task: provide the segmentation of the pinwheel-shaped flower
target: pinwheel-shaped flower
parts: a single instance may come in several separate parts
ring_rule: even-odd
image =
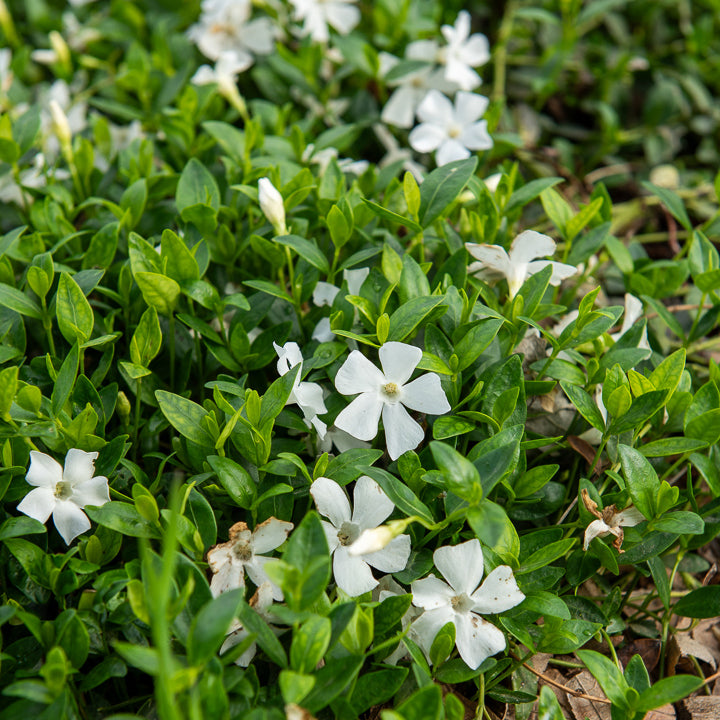
[[[245,587],[245,571],[258,588],[265,582],[271,583],[273,599],[283,600],[282,590],[271,582],[264,569],[264,565],[273,558],[262,556],[279,547],[287,538],[293,528],[293,524],[272,517],[259,525],[251,532],[243,521],[236,523],[229,529],[229,541],[212,547],[207,554],[207,560],[213,575],[210,585],[211,592],[216,597],[222,593],[232,589]]]
[[[478,540],[474,539],[455,546],[441,547],[434,552],[433,559],[436,567],[447,581],[447,583],[432,575],[412,583],[413,604],[426,610],[423,615],[411,625],[411,635],[427,653],[436,635],[445,624],[452,622],[456,629],[456,645],[461,657],[468,666],[476,670],[485,659],[506,648],[505,635],[493,625],[482,618],[478,613],[491,614],[505,611],[519,604],[526,597],[519,589],[509,566],[499,566],[488,575],[483,583],[478,587],[483,574],[484,564],[481,546]]]
[[[441,166],[453,161],[469,158],[472,151],[485,150],[493,147],[493,141],[488,133],[486,121],[480,119],[488,107],[488,99],[478,94],[460,91],[456,95],[454,104],[444,95],[436,90],[430,90],[417,109],[417,115],[421,123],[411,131],[408,140],[412,148],[418,152],[425,153],[436,151],[435,158],[437,165]]]
[[[408,384],[412,374],[422,357],[422,351],[417,347],[398,342],[387,342],[379,350],[382,372],[357,350],[351,353],[336,375],[335,384],[338,391],[346,395],[360,394],[336,417],[335,426],[361,440],[371,440],[377,435],[379,419],[382,414],[389,456],[394,460],[407,451],[415,448],[424,438],[424,430],[409,414],[405,408],[438,416],[449,411],[450,407],[437,374],[428,372]]]
[[[303,412],[306,425],[315,427],[320,439],[324,438],[328,426],[318,418],[318,414],[327,412],[323,397],[323,392],[321,387],[318,383],[301,381],[300,377],[302,370],[299,370],[291,393],[288,399],[288,404],[297,404]],[[302,365],[303,359],[299,346],[294,342],[289,342],[281,347],[273,343],[275,349],[279,357],[277,365],[278,373],[283,377],[289,370],[297,365]]]
[[[336,584],[343,592],[354,597],[370,591],[378,584],[371,571],[370,566],[387,573],[398,572],[405,568],[410,554],[410,536],[398,535],[379,551],[355,556],[348,553],[348,548],[364,530],[378,527],[392,512],[395,506],[375,481],[367,476],[361,476],[356,483],[354,491],[354,510],[351,510],[350,504],[341,486],[329,478],[319,477],[312,483],[310,491],[319,513],[330,520],[322,522],[330,552],[333,556],[333,571]]]
[[[477,72],[472,69],[488,62],[490,58],[488,39],[482,34],[478,33],[470,35],[471,14],[463,9],[458,15],[454,26],[443,25],[441,29],[448,45],[440,51],[446,67],[445,72],[445,79],[456,83],[462,90],[469,91],[474,89],[482,83],[481,79]]]
[[[16,509],[44,524],[52,514],[55,527],[68,545],[79,535],[92,527],[90,521],[82,509],[88,505],[102,506],[109,501],[108,479],[103,476],[94,477],[94,462],[98,455],[97,451],[89,453],[78,449],[70,449],[66,456],[64,469],[49,455],[36,451],[30,451],[30,465],[26,477],[27,482],[36,488],[29,492]]]
[[[483,279],[491,281],[503,278],[507,279],[510,299],[515,296],[527,278],[548,266],[552,266],[551,284],[557,286],[563,280],[577,273],[577,267],[548,260],[536,260],[554,254],[556,247],[555,243],[549,236],[530,230],[523,232],[512,241],[509,253],[501,246],[484,244],[466,243],[466,247],[470,254],[480,262],[470,264],[468,270]]]
[[[304,21],[302,34],[310,36],[313,42],[320,43],[326,43],[329,39],[329,25],[343,36],[353,30],[360,20],[360,10],[353,4],[356,0],[290,0],[294,10],[294,18],[299,21]]]
[[[619,512],[615,505],[611,505],[600,511],[597,504],[590,497],[587,489],[583,489],[581,494],[583,503],[589,512],[597,518],[588,525],[584,535],[583,550],[587,551],[590,543],[595,537],[604,537],[611,534],[615,537],[612,545],[621,553],[625,552],[621,548],[624,537],[623,527],[633,527],[645,521],[645,518],[639,510],[632,505]]]

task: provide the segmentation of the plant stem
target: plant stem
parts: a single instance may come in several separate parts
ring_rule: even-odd
[[[170,358],[170,386],[173,390],[175,386],[175,357],[176,353],[175,344],[175,320],[174,315],[171,311],[169,318],[169,336]]]

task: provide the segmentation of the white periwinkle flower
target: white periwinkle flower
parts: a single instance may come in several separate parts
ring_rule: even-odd
[[[261,210],[267,219],[272,225],[276,234],[281,235],[287,234],[286,219],[283,199],[280,193],[268,178],[261,178],[258,182],[258,198]]]
[[[370,565],[384,573],[401,572],[406,566],[411,550],[409,535],[400,535],[394,538],[382,549],[368,554],[352,555],[347,550],[358,538],[364,530],[375,528],[393,512],[394,505],[377,483],[369,476],[361,476],[356,482],[353,495],[355,507],[352,511],[345,493],[338,483],[328,478],[319,477],[312,483],[310,491],[319,513],[330,520],[322,522],[330,552],[333,556],[333,572],[336,584],[347,595],[355,597],[373,589],[378,583],[371,573]]]
[[[451,409],[437,373],[426,373],[410,383],[407,383],[422,357],[422,351],[417,347],[398,342],[387,342],[378,350],[382,371],[372,364],[361,352],[353,350],[336,375],[335,384],[338,391],[346,395],[360,394],[336,417],[335,426],[362,440],[371,440],[377,435],[379,419],[382,414],[389,456],[394,460],[407,451],[416,448],[424,438],[424,430],[409,414],[405,408],[434,415],[444,414]]]
[[[496,567],[478,588],[483,574],[484,564],[481,546],[477,538],[455,546],[441,547],[434,552],[433,559],[436,567],[448,582],[444,582],[432,574],[412,583],[413,604],[424,609],[424,614],[411,625],[411,635],[427,653],[438,631],[448,622],[452,622],[456,630],[456,645],[462,659],[469,667],[476,669],[489,657],[506,648],[505,635],[493,625],[482,618],[478,613],[489,614],[503,612],[521,603],[525,597],[519,589],[509,566],[503,565]]]
[[[360,10],[353,4],[356,0],[290,0],[294,10],[294,20],[303,21],[303,35],[309,35],[314,42],[325,43],[329,40],[329,33],[328,24],[341,35],[345,35],[352,31],[359,22],[361,17]]]
[[[472,69],[488,62],[490,58],[488,39],[482,34],[478,33],[470,35],[470,14],[463,9],[458,15],[454,26],[443,25],[441,29],[448,45],[440,50],[442,60],[445,65],[445,76],[446,80],[456,83],[462,90],[469,91],[474,89],[482,83],[481,79],[477,72]]]
[[[212,547],[207,554],[207,560],[213,575],[210,585],[211,593],[216,597],[222,593],[237,588],[243,588],[245,584],[245,571],[256,586],[260,587],[265,582],[270,583],[272,588],[272,597],[277,600],[283,600],[282,590],[271,582],[264,569],[264,565],[273,558],[262,556],[274,550],[284,542],[294,527],[292,523],[279,520],[273,516],[259,525],[251,532],[245,522],[235,523],[229,530],[229,541]]]
[[[70,449],[66,455],[64,468],[49,455],[36,451],[30,451],[30,465],[26,477],[27,482],[36,488],[29,492],[16,509],[44,524],[52,514],[54,525],[68,546],[77,536],[91,528],[90,521],[82,509],[88,505],[100,506],[109,501],[108,479],[103,476],[94,477],[94,461],[99,456],[97,452],[87,452],[77,449]]]
[[[214,67],[205,64],[199,67],[191,79],[192,83],[196,85],[217,84],[220,91],[223,95],[230,96],[237,92],[236,82],[238,74],[249,68],[251,64],[245,56],[234,51],[225,51],[219,55]]]
[[[611,334],[610,337],[616,342],[627,332],[632,328],[643,315],[643,302],[630,293],[625,293],[625,306],[622,325],[619,332]],[[637,348],[651,350],[647,335],[647,328],[646,328]]]
[[[306,425],[315,427],[320,439],[324,438],[327,427],[326,423],[319,419],[317,415],[327,412],[323,397],[323,391],[319,383],[300,381],[302,367],[296,377],[293,389],[288,399],[288,404],[297,404],[303,412]],[[297,365],[302,366],[303,358],[299,346],[294,342],[288,342],[281,347],[273,343],[275,349],[279,357],[277,368],[279,375],[284,375]]]
[[[466,243],[466,248],[473,257],[480,261],[469,266],[469,271],[481,278],[490,281],[505,278],[508,283],[510,299],[515,296],[527,278],[548,266],[552,266],[551,284],[557,286],[563,280],[577,273],[577,267],[547,260],[536,260],[554,254],[556,247],[555,243],[549,236],[530,230],[523,232],[512,241],[509,253],[501,246],[484,244]]]
[[[597,504],[590,497],[588,491],[584,488],[581,494],[583,503],[589,512],[597,518],[588,525],[584,535],[583,550],[587,551],[590,543],[595,537],[604,537],[611,534],[615,537],[613,544],[620,554],[624,552],[621,547],[624,539],[624,533],[621,527],[632,527],[644,522],[645,518],[639,510],[632,505],[619,512],[615,505],[611,505],[600,511]]]
[[[267,17],[250,20],[253,4],[248,0],[202,0],[202,13],[198,23],[192,26],[188,31],[188,36],[193,40],[204,55],[217,61],[223,53],[232,52],[245,64],[245,69],[254,63],[254,55],[266,55],[273,52],[276,29],[271,19]]]
[[[441,166],[453,161],[469,158],[472,151],[487,150],[493,146],[493,142],[487,130],[487,122],[479,119],[485,113],[489,102],[487,98],[477,94],[461,91],[457,93],[454,104],[444,95],[436,90],[430,90],[417,109],[417,115],[421,123],[412,130],[408,139],[412,148],[418,152],[425,153],[436,151],[435,158],[437,165]]]

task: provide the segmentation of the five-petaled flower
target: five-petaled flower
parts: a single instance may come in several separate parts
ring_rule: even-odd
[[[620,554],[624,552],[621,547],[624,539],[624,532],[621,527],[633,527],[646,520],[639,510],[632,505],[619,512],[615,505],[611,505],[600,511],[596,502],[590,498],[587,489],[583,488],[581,495],[583,503],[589,512],[597,518],[588,525],[584,535],[583,550],[587,550],[591,541],[597,537],[604,537],[611,534],[615,537],[613,545]]]
[[[294,20],[303,21],[303,34],[310,36],[313,42],[326,44],[329,39],[329,33],[328,24],[341,35],[345,35],[352,31],[361,19],[360,11],[353,3],[357,0],[290,0],[294,10]]]
[[[471,20],[470,13],[464,10],[459,12],[454,26],[443,25],[441,30],[448,44],[447,47],[441,49],[441,59],[445,65],[445,79],[456,83],[462,90],[469,91],[474,89],[481,84],[481,79],[477,72],[472,69],[488,62],[490,58],[488,39],[482,34],[478,33],[470,35],[470,26]]]
[[[477,538],[458,545],[438,548],[433,555],[434,564],[448,583],[444,582],[432,574],[412,583],[413,604],[426,610],[411,626],[411,637],[428,653],[434,639],[441,628],[450,621],[456,628],[456,646],[463,661],[471,668],[477,669],[485,659],[505,649],[506,643],[504,634],[493,625],[482,618],[478,613],[491,614],[503,612],[519,604],[526,597],[519,589],[509,566],[503,565],[496,567],[478,588],[485,568],[481,546]]]
[[[327,428],[326,423],[319,419],[318,414],[327,413],[323,398],[323,390],[319,384],[300,380],[302,369],[303,356],[296,342],[288,342],[281,347],[273,343],[275,349],[279,357],[277,368],[279,374],[283,376],[297,365],[302,366],[295,379],[293,388],[286,404],[297,404],[303,412],[305,422],[308,427],[313,426],[316,430],[320,439],[324,439]]]
[[[229,541],[212,547],[207,554],[207,560],[213,575],[210,585],[211,593],[216,597],[222,593],[235,588],[243,588],[245,584],[245,571],[258,588],[265,582],[271,583],[273,599],[283,600],[282,590],[271,582],[264,569],[264,565],[273,558],[262,556],[279,547],[287,538],[294,524],[272,517],[259,525],[251,532],[245,522],[237,522],[229,530]]]
[[[469,92],[459,91],[456,95],[454,105],[445,95],[431,88],[417,109],[417,115],[421,123],[411,131],[408,140],[413,149],[421,153],[435,152],[436,165],[441,166],[450,162],[469,158],[472,151],[487,150],[493,146],[493,142],[487,130],[487,122],[479,119],[487,109],[489,101],[486,97]]]
[[[468,270],[482,279],[490,281],[505,278],[508,284],[510,299],[515,296],[527,278],[549,266],[553,269],[549,284],[556,286],[563,280],[577,273],[577,268],[571,265],[539,259],[554,254],[556,247],[555,242],[548,236],[532,230],[525,230],[512,241],[509,253],[501,246],[484,244],[466,243],[466,247],[470,254],[479,261],[470,265]]]
[[[404,453],[417,447],[424,437],[424,430],[409,414],[405,408],[434,415],[444,414],[451,409],[436,373],[426,373],[408,384],[412,374],[422,357],[422,351],[417,347],[398,342],[387,342],[378,350],[382,371],[373,365],[361,352],[353,350],[336,375],[335,384],[338,391],[346,395],[360,394],[336,417],[335,426],[361,440],[371,440],[377,435],[379,419],[382,414],[389,456],[394,460]]]
[[[348,549],[364,530],[375,528],[393,512],[394,505],[377,483],[369,476],[361,476],[356,482],[354,490],[354,511],[350,506],[348,499],[339,484],[329,478],[319,477],[312,483],[310,491],[319,513],[331,521],[322,521],[330,552],[333,556],[333,570],[335,581],[339,588],[349,596],[358,596],[373,589],[379,583],[372,575],[370,566],[387,573],[402,571],[406,566],[410,553],[410,536],[400,535],[394,538],[382,549],[368,554],[350,555]]]
[[[90,521],[82,509],[88,505],[100,506],[109,501],[108,479],[103,476],[94,477],[94,461],[98,456],[98,452],[87,452],[77,449],[70,449],[66,455],[64,468],[49,455],[36,451],[30,451],[30,465],[26,477],[27,482],[36,487],[29,492],[18,506],[17,510],[43,523],[52,515],[55,526],[67,545],[91,527]]]

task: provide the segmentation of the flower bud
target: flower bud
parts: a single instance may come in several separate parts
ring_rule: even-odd
[[[348,553],[353,556],[363,555],[373,553],[385,548],[396,535],[391,528],[386,525],[382,525],[372,529],[367,529],[362,532],[357,540],[348,547]]]
[[[56,100],[50,100],[49,107],[52,118],[52,122],[55,133],[63,149],[71,146],[72,138],[72,133],[67,116],[60,105]]]
[[[262,211],[267,219],[272,225],[275,231],[276,235],[283,235],[287,234],[287,230],[285,222],[285,211],[282,196],[268,178],[261,178],[258,183],[259,204]]]

